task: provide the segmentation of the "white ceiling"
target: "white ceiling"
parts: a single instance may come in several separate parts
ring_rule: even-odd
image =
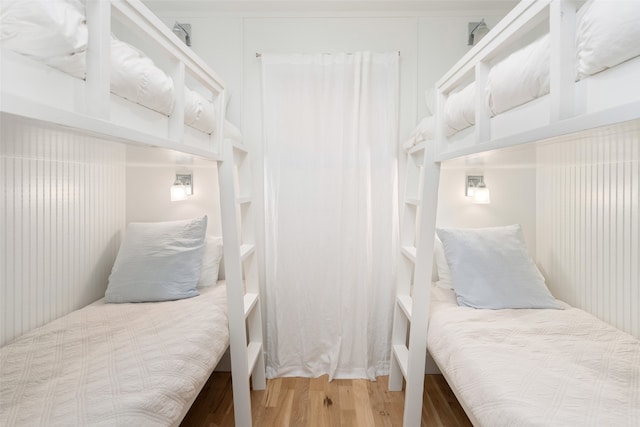
[[[153,10],[204,12],[287,12],[389,12],[412,11],[468,11],[503,10],[512,8],[518,2],[514,0],[415,0],[351,0],[347,1],[329,0],[285,0],[281,1],[267,0],[143,0]]]

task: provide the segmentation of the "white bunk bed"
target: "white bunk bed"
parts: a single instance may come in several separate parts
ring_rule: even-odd
[[[620,2],[614,6],[603,1],[577,2],[566,0],[538,0],[521,2],[436,84],[436,113],[433,122],[424,120],[405,144],[409,159],[403,226],[408,231],[402,231],[402,264],[407,268],[400,270],[393,332],[390,390],[400,390],[406,379],[404,426],[420,426],[425,361],[428,339],[431,346],[432,336],[452,335],[452,331],[430,329],[431,282],[433,265],[435,227],[441,162],[488,151],[550,139],[562,135],[640,119],[640,46],[637,42],[640,8],[638,2]],[[482,424],[457,386],[469,388],[469,382],[453,380],[451,370],[461,369],[459,364],[452,368],[444,365],[451,352],[438,348],[441,368],[473,422],[480,425],[536,425],[533,420],[511,419],[511,424],[495,424],[496,419]],[[633,424],[640,415],[631,411],[627,419]],[[585,412],[592,409],[587,399],[580,403]],[[435,328],[446,328],[441,315],[436,323]],[[608,420],[606,413],[589,419]],[[550,423],[560,425],[563,419],[559,418]],[[487,383],[495,384],[496,379],[489,379]],[[640,373],[627,370],[637,377]],[[467,371],[462,376],[472,375]]]
[[[156,425],[178,425],[225,350],[230,345],[236,426],[251,426],[250,376],[255,390],[265,388],[261,317],[252,225],[248,154],[238,130],[224,119],[225,86],[221,79],[138,0],[95,0],[77,1],[9,0],[2,2],[0,113],[8,119],[21,118],[121,143],[166,148],[217,163],[224,247],[225,285],[186,300],[149,304],[105,304],[99,301],[33,331],[2,348],[2,424],[20,423],[24,414],[18,407],[26,402],[26,409],[46,409],[44,424],[129,425],[144,421]],[[71,352],[80,369],[68,376],[64,368],[55,373],[42,370],[51,358],[61,354],[62,342],[53,338],[69,332],[73,335],[66,345],[79,348]],[[129,333],[122,342],[115,339],[99,354],[88,352],[83,345],[102,336],[111,337],[124,330]],[[124,28],[145,46],[145,54],[112,36],[114,28]],[[161,354],[150,369],[144,355]],[[165,351],[168,346],[187,349],[181,355]],[[40,381],[47,378],[57,378],[51,388]],[[49,393],[65,389],[70,393],[58,397]],[[170,318],[171,328],[160,328]],[[131,373],[154,371],[148,376]],[[132,363],[118,365],[123,357]],[[62,368],[61,361],[56,359],[55,367]],[[27,418],[28,423],[38,423],[34,418]],[[119,350],[133,343],[136,347]]]

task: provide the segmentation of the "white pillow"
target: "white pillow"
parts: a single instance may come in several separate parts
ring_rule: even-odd
[[[223,253],[223,244],[222,237],[210,236],[206,236],[206,244],[203,257],[200,278],[197,287],[199,288],[211,286],[215,285],[217,282],[219,274],[219,268]]]
[[[443,245],[437,234],[436,234],[434,242],[434,257],[437,270],[436,286],[445,289],[453,289],[453,286],[451,278],[451,274],[445,255]]]
[[[459,305],[477,308],[494,309],[517,308],[546,308],[561,309],[560,305],[553,297],[547,288],[543,277],[528,254],[520,225],[509,225],[511,226],[474,229],[437,229],[438,235],[442,241],[447,262],[451,272],[452,281]]]
[[[591,75],[639,55],[640,51],[640,1],[616,0],[590,0],[579,10],[576,35],[577,69],[579,79]]]
[[[161,301],[182,299],[200,295],[196,289],[199,280],[204,248],[204,243],[208,217],[203,217],[189,220],[154,223],[130,223],[127,227],[126,233],[109,278],[109,282],[105,297],[106,302],[116,303]]]

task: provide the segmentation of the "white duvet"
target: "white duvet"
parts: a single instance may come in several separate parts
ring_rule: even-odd
[[[444,124],[448,129],[446,132],[451,135],[475,124],[475,109],[476,91],[475,82],[466,86],[462,89],[449,95],[444,106]]]
[[[549,93],[550,87],[550,39],[548,33],[534,42],[515,52],[491,68],[488,77],[486,91],[486,100],[491,116],[496,115]]]
[[[210,134],[215,130],[216,124],[216,110],[214,104],[198,92],[185,87],[185,98],[184,123],[197,129]]]
[[[177,424],[226,349],[229,341],[226,308],[226,289],[223,284],[214,287],[200,289],[201,296],[183,300],[155,303],[106,304],[101,300],[26,334],[0,349],[0,426],[165,426]]]
[[[427,116],[421,120],[408,139],[404,142],[403,147],[407,151],[417,144],[423,141],[431,140],[435,138],[435,118],[432,116]]]
[[[429,351],[458,393],[465,406],[479,425],[488,427],[513,426],[523,427],[530,426],[597,426],[640,427],[640,341],[610,326],[581,310],[567,306],[565,310],[482,310],[457,306],[452,290],[432,288],[432,302],[428,341]]]

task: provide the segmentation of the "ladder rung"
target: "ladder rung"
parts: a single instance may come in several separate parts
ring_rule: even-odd
[[[252,254],[255,248],[256,247],[252,244],[242,244],[240,248],[240,255],[241,261],[244,261],[248,256]]]
[[[416,248],[412,246],[402,246],[401,250],[404,255],[410,260],[415,263],[416,257]]]
[[[243,145],[243,144],[239,142],[234,140],[232,145],[235,150],[245,153],[248,153],[248,148]]]
[[[407,204],[418,206],[420,202],[420,200],[416,198],[407,198],[405,201],[406,205]]]
[[[400,307],[409,321],[411,321],[412,311],[412,297],[409,295],[398,295],[397,298],[397,302]]]
[[[413,147],[407,152],[410,154],[414,154],[422,152],[425,149],[427,141],[422,141]]]
[[[408,348],[404,345],[394,345],[392,346],[394,354],[404,377],[407,378],[408,357],[409,355]]]
[[[255,307],[258,300],[258,294],[256,293],[249,293],[249,292],[244,295],[244,312],[245,318],[250,314],[254,307]]]
[[[242,204],[251,203],[252,201],[252,197],[250,196],[244,196],[240,197],[237,197],[236,201],[238,202],[236,203]]]
[[[249,374],[251,374],[260,355],[262,348],[261,343],[257,342],[250,342],[247,348],[248,370]]]

